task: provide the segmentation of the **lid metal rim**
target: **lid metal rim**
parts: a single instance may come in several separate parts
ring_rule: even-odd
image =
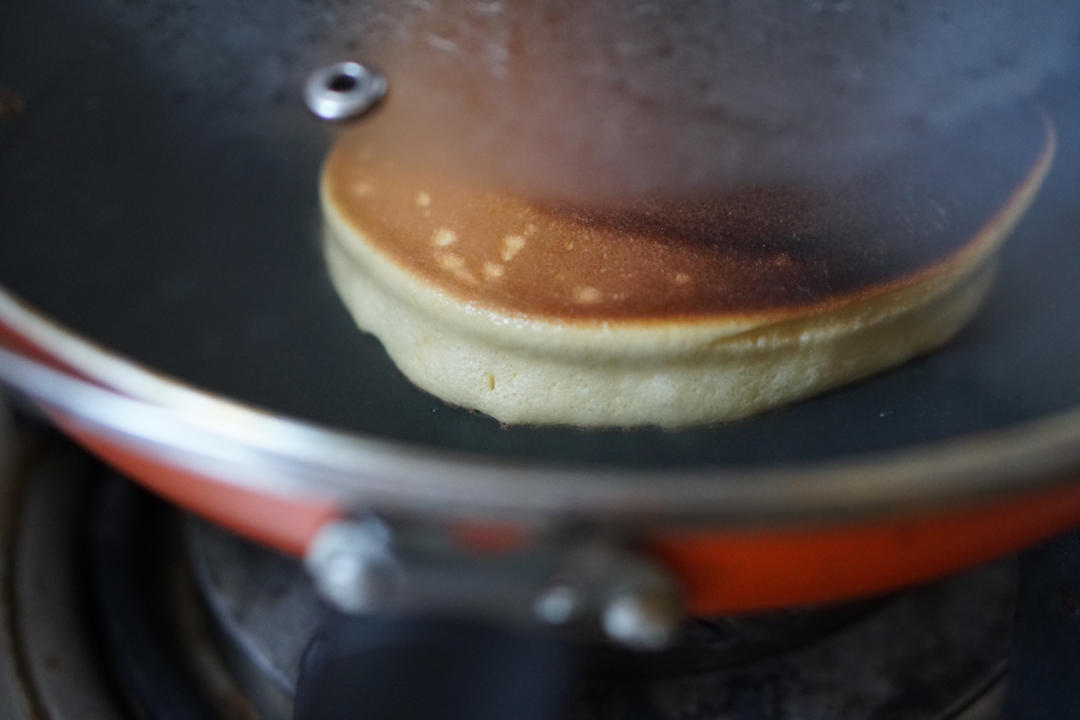
[[[429,448],[331,429],[261,411],[199,390],[127,360],[74,335],[0,287],[0,322],[63,364],[117,392],[112,392],[68,376],[66,390],[89,392],[88,400],[160,413],[162,423],[177,422],[242,452],[244,472],[214,473],[224,481],[270,493],[335,502],[347,506],[381,507],[443,515],[466,515],[538,521],[599,520],[663,526],[770,527],[862,520],[899,513],[934,511],[995,500],[1073,480],[1080,474],[1080,407],[999,431],[884,453],[802,465],[743,469],[723,468],[657,469],[538,466],[534,463]],[[89,410],[80,418],[101,431],[118,430]],[[166,439],[140,439],[166,451]],[[191,446],[182,455],[190,460],[200,455]],[[138,443],[139,429],[130,429],[131,441]],[[38,396],[46,405],[63,406]]]

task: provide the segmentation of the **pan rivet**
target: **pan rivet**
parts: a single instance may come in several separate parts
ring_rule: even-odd
[[[627,647],[643,650],[656,650],[665,647],[672,639],[677,629],[681,614],[676,604],[664,594],[643,592],[626,592],[616,596],[605,608],[602,617],[603,628],[609,637]]]
[[[394,596],[397,583],[397,566],[390,549],[390,534],[385,525],[372,517],[353,521],[333,522],[321,529],[314,539],[305,558],[305,563],[320,594],[338,608],[347,612],[370,612],[383,606]]]
[[[571,588],[564,586],[556,586],[545,591],[537,599],[533,608],[536,615],[544,622],[555,625],[563,624],[571,620],[578,612],[580,608],[580,603],[577,593]]]
[[[304,88],[304,98],[307,105],[314,114],[324,119],[339,120],[359,116],[370,110],[383,98],[387,90],[387,81],[382,75],[363,65],[351,61],[338,63],[320,68],[309,75]]]

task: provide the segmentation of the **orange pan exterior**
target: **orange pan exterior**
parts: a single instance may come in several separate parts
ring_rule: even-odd
[[[939,577],[1017,550],[1080,523],[1080,484],[1070,484],[971,507],[914,515],[890,516],[870,522],[770,530],[713,531],[709,530],[656,532],[646,541],[651,553],[679,579],[691,614],[710,615],[828,602],[874,594]],[[59,415],[53,418],[89,450],[161,496],[224,527],[293,556],[301,556],[322,524],[342,515],[334,506],[308,503],[246,490],[172,466],[150,455],[140,454],[101,436],[88,433]],[[505,534],[479,527],[473,537],[494,537],[502,544]]]
[[[689,612],[700,616],[829,602],[879,593],[940,577],[1017,550],[1080,524],[1080,483],[1064,483],[1053,487],[970,505],[849,522],[771,529],[654,531],[646,539],[646,548],[680,580]],[[49,412],[55,423],[100,458],[171,502],[250,539],[293,556],[301,557],[320,527],[343,514],[333,505],[302,501],[241,488],[220,479],[196,473],[93,432],[60,413]],[[480,526],[455,528],[475,549],[497,552],[511,548],[518,537],[513,528]],[[69,373],[72,369],[0,323],[0,343]]]
[[[691,614],[719,614],[827,602],[874,594],[940,577],[1006,554],[1052,536],[1080,523],[1080,486],[1074,483],[963,509],[907,516],[889,516],[873,522],[768,531],[715,531],[669,532],[654,537],[650,549],[682,582]]]

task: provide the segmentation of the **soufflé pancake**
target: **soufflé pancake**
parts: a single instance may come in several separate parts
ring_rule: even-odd
[[[996,251],[1033,199],[1055,152],[1053,130],[1029,108],[1024,141],[990,155],[986,169],[946,137],[874,173],[835,186],[734,189],[689,202],[661,201],[602,211],[532,202],[495,190],[469,187],[401,165],[360,128],[342,138],[325,163],[321,186],[326,225],[325,250],[334,284],[360,327],[374,334],[409,380],[449,403],[482,411],[505,423],[678,427],[744,417],[867,376],[943,344],[973,315],[991,282]]]

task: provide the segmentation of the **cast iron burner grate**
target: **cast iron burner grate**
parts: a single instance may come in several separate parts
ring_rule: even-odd
[[[0,720],[112,720],[120,718],[287,718],[302,648],[324,612],[296,564],[192,520],[112,474],[51,431],[21,423],[14,444],[1,445],[0,494],[4,499],[0,516]],[[678,663],[666,657],[627,663],[624,654],[598,657],[571,720],[752,718],[945,718],[971,720],[1006,716],[1012,720],[1074,717],[1080,707],[1080,685],[1074,682],[1080,665],[1080,532],[1073,532],[1001,563],[873,603],[821,611],[701,620],[689,625]],[[1008,655],[1008,691],[999,676]]]
[[[1016,582],[1015,563],[1004,562],[875,602],[813,610],[691,621],[677,648],[658,657],[585,649],[586,680],[569,716],[574,720],[724,720],[856,718],[872,720],[900,718],[957,719],[1001,678],[1010,640]],[[184,523],[185,546],[194,584],[208,611],[214,644],[247,699],[269,720],[290,717],[304,650],[327,615],[299,564],[190,517]],[[176,695],[149,677],[173,664],[175,677],[191,676],[192,657],[205,656],[205,637],[150,630],[162,623],[163,575],[150,567],[180,566],[175,511],[118,477],[108,477],[99,490],[92,540],[97,606],[120,678],[142,708],[155,717],[206,717],[192,707],[189,714],[176,714]],[[175,577],[169,591],[177,602]],[[164,702],[172,712],[157,714]]]
[[[311,634],[326,615],[296,563],[193,520],[104,469],[49,433],[34,452],[20,452],[17,473],[0,473],[6,509],[0,569],[7,587],[0,608],[5,618],[0,680],[14,689],[0,699],[0,719],[103,720],[122,718],[289,718],[300,658]],[[890,598],[854,606],[691,622],[677,651],[659,657],[590,652],[587,677],[569,720],[667,720],[851,718],[972,719],[997,718],[1003,692],[1000,677],[1010,642],[1017,563],[1007,561]],[[1080,665],[1075,594],[1080,555],[1080,534],[1075,533],[1021,556],[1017,632],[1012,641],[1009,702],[1012,718],[1069,718],[1080,705],[1071,678]]]

